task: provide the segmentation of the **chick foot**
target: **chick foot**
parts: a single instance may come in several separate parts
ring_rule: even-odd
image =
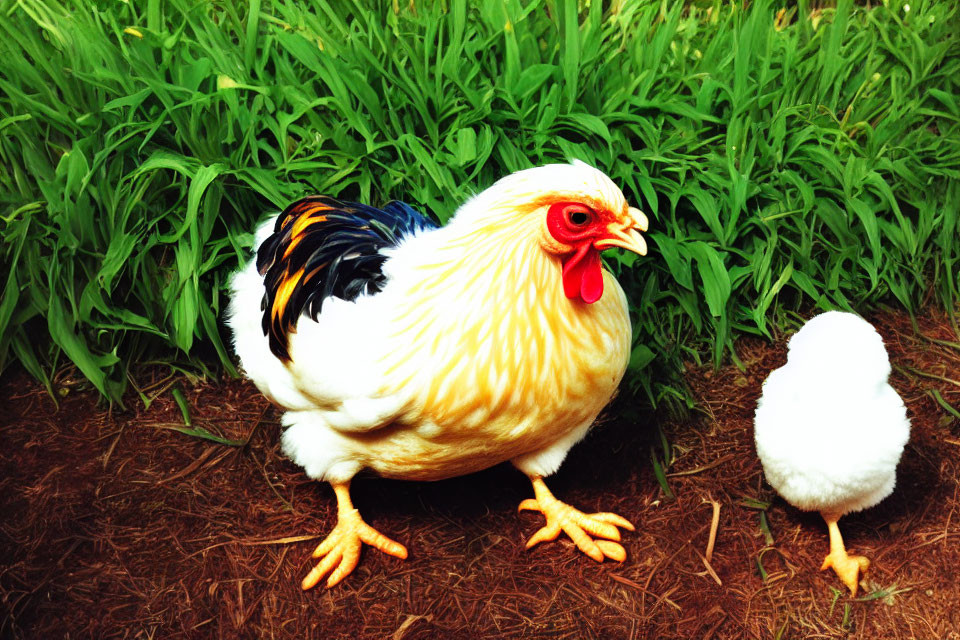
[[[303,580],[301,586],[303,590],[312,589],[325,575],[330,574],[325,584],[329,588],[335,586],[355,569],[360,557],[362,544],[366,543],[389,555],[403,559],[407,559],[407,550],[403,545],[385,536],[365,523],[357,510],[353,506],[349,496],[349,483],[333,485],[338,501],[338,520],[334,529],[318,546],[312,554],[314,558],[322,558]]]
[[[860,574],[868,569],[870,562],[867,557],[855,555],[849,555],[846,550],[837,524],[839,516],[831,514],[822,514],[827,523],[830,537],[830,552],[825,558],[821,567],[821,571],[832,568],[844,584],[848,587],[852,596],[856,595]]]
[[[563,530],[581,551],[596,561],[601,562],[606,558],[621,562],[626,559],[626,551],[618,542],[621,538],[618,526],[630,531],[635,531],[634,526],[623,517],[612,513],[602,513],[586,514],[555,498],[540,477],[531,477],[536,498],[524,500],[519,506],[519,510],[532,510],[542,512],[547,520],[546,524],[531,537],[526,544],[527,550],[541,542],[555,540]]]

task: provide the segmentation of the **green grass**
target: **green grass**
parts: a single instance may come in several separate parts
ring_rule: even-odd
[[[651,254],[644,259],[611,258],[632,302],[636,331],[631,380],[657,402],[680,406],[686,401],[672,380],[682,358],[723,359],[737,334],[771,335],[771,328],[791,322],[789,312],[812,307],[865,309],[886,301],[914,311],[931,299],[953,314],[958,300],[960,181],[960,19],[953,2],[893,1],[869,10],[846,2],[824,11],[816,29],[803,2],[785,29],[773,28],[777,4],[752,2],[748,11],[729,3],[554,1],[341,3],[307,0],[190,2],[185,0],[98,3],[0,0],[0,262],[5,280],[0,306],[0,369],[16,360],[50,386],[52,372],[71,361],[104,396],[118,401],[138,366],[159,361],[202,373],[217,362],[232,373],[221,323],[226,277],[249,252],[252,225],[264,213],[306,193],[319,192],[376,203],[399,197],[447,218],[466,196],[519,168],[577,157],[603,168],[651,218]]]

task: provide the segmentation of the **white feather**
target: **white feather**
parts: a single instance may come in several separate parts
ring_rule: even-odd
[[[882,339],[871,325],[854,314],[829,311],[809,321],[789,342],[787,364],[771,373],[764,384],[755,416],[755,437],[757,449],[768,482],[789,502],[800,509],[842,514],[873,506],[892,492],[896,478],[896,468],[908,438],[910,426],[902,400],[887,381],[890,365]]]
[[[232,277],[230,284],[232,295],[227,311],[226,321],[233,333],[234,348],[241,361],[245,373],[270,400],[288,409],[307,409],[313,407],[313,403],[297,391],[295,381],[286,368],[272,353],[262,330],[260,308],[264,293],[263,277],[258,273],[255,258]],[[277,216],[273,215],[257,228],[255,246],[259,246],[272,233]]]
[[[546,477],[556,472],[560,467],[570,449],[586,436],[596,417],[594,417],[574,429],[565,437],[540,450],[514,458],[511,462],[515,467],[529,476],[535,476]]]

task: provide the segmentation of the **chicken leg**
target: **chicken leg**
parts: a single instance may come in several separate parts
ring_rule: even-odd
[[[325,575],[330,574],[326,582],[328,588],[335,586],[355,569],[358,563],[363,542],[385,553],[403,559],[407,559],[407,550],[403,545],[386,537],[365,523],[352,503],[349,492],[349,482],[332,484],[338,503],[338,520],[334,529],[320,544],[313,553],[313,558],[322,558],[303,580],[301,586],[304,591],[315,586]]]
[[[848,555],[838,525],[839,515],[827,513],[822,514],[828,526],[830,542],[830,552],[825,558],[821,567],[821,571],[831,567],[850,590],[851,595],[856,595],[859,578],[859,574],[866,571],[869,566],[870,562],[865,556]]]
[[[617,526],[634,532],[634,526],[624,518],[616,514],[606,512],[590,514],[586,514],[555,498],[540,476],[530,475],[536,498],[523,500],[518,510],[533,510],[542,512],[548,522],[528,540],[525,548],[529,549],[541,542],[555,540],[563,530],[581,551],[596,561],[601,562],[606,558],[621,562],[626,559],[626,551],[618,542],[621,538]],[[592,536],[601,538],[596,540]]]

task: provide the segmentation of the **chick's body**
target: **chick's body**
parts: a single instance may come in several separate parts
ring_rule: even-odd
[[[642,251],[644,244],[634,228],[646,229],[645,217],[627,206],[620,191],[599,171],[576,163],[514,173],[463,205],[444,228],[425,224],[378,252],[383,261],[375,283],[351,299],[325,295],[317,317],[297,313],[286,330],[277,335],[286,308],[303,293],[305,280],[320,267],[288,265],[271,289],[271,269],[294,261],[307,229],[331,224],[339,204],[324,201],[298,216],[268,220],[258,231],[257,243],[272,253],[241,270],[233,280],[230,322],[244,370],[265,395],[284,408],[283,451],[313,478],[333,483],[344,515],[349,480],[364,467],[391,479],[434,480],[470,473],[509,460],[532,479],[539,503],[546,515],[558,502],[543,486],[541,478],[554,472],[612,397],[626,369],[632,333],[624,293],[613,276],[600,268],[599,251],[610,243]],[[614,542],[578,540],[578,546],[597,560],[621,555]],[[616,541],[616,526],[630,526],[610,513],[603,523],[586,525],[592,533]],[[305,582],[307,588],[331,569],[323,561]],[[332,574],[328,585],[348,574],[355,558]],[[335,259],[348,261],[361,253],[347,246]],[[380,549],[398,556],[403,547],[388,540]],[[375,222],[357,226],[357,237],[369,231]],[[266,284],[269,298],[260,317]]]
[[[827,312],[809,321],[789,342],[787,364],[771,373],[764,384],[755,417],[755,437],[757,450],[767,481],[790,503],[800,509],[820,511],[830,524],[846,513],[872,507],[894,490],[897,466],[909,436],[910,425],[903,402],[887,381],[891,367],[881,338],[871,325],[852,313]]]

